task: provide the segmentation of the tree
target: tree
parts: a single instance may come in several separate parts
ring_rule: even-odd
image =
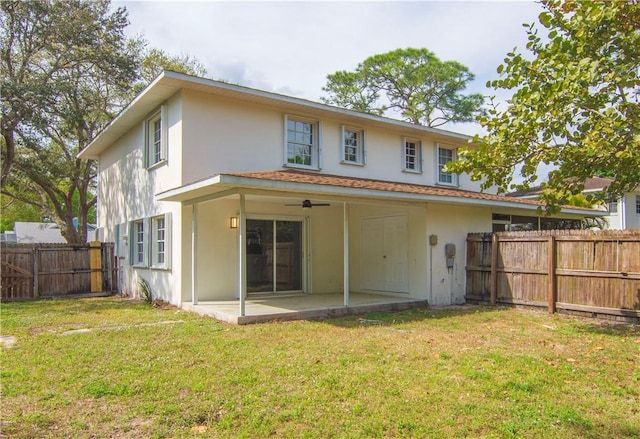
[[[478,94],[465,95],[462,93],[474,76],[464,65],[454,61],[442,61],[426,49],[406,48],[372,56],[363,61],[353,72],[339,71],[327,76],[327,85],[322,89],[330,95],[322,98],[324,102],[353,110],[380,115],[386,114],[391,111],[399,113],[403,119],[413,123],[434,127],[450,122],[466,122],[474,120],[475,116],[482,113],[481,108],[484,102],[483,96]]]
[[[185,72],[201,74],[205,71],[197,61],[189,57],[172,57],[159,50],[145,50],[146,42],[140,38],[129,39],[123,34],[128,22],[126,10],[120,7],[112,11],[109,0],[91,1],[1,1],[0,65],[2,79],[2,194],[35,207],[59,226],[62,234],[72,244],[86,241],[86,225],[96,207],[95,186],[96,162],[76,159],[77,155],[137,92],[146,86],[147,75],[156,74],[166,67]]]
[[[482,188],[497,186],[501,192],[527,189],[536,181],[538,165],[543,164],[555,166],[542,186],[541,198],[546,204],[547,211],[553,212],[583,190],[585,179],[597,175],[607,175],[615,181],[602,193],[588,196],[590,202],[616,198],[640,185],[640,8],[637,0],[613,2],[544,0],[539,22],[547,32],[546,38],[541,37],[535,24],[527,25],[529,59],[514,49],[497,69],[501,77],[487,85],[497,89],[513,90],[513,95],[503,112],[494,107],[487,116],[478,119],[488,134],[474,138],[479,147],[462,153],[461,159],[448,167],[457,172],[469,172],[474,180],[483,179]],[[520,167],[521,183],[512,182],[512,174],[515,167]]]
[[[204,66],[195,58],[189,55],[172,56],[162,50],[154,48],[148,48],[145,53],[140,68],[140,80],[136,87],[136,92],[140,91],[150,83],[164,70],[170,70],[175,72],[198,76],[206,76],[207,72]]]
[[[0,194],[0,209],[2,212],[2,216],[0,219],[0,233],[7,231],[14,230],[14,226],[16,221],[27,222],[40,222],[44,219],[41,210],[34,206]]]
[[[120,7],[111,13],[109,1],[88,2],[76,0],[47,2],[1,2],[2,20],[1,48],[3,100],[2,104],[3,178],[2,194],[39,207],[59,225],[63,236],[72,244],[86,240],[86,215],[96,201],[93,194],[95,163],[78,160],[76,155],[118,109],[137,75],[136,43],[126,39],[123,32],[128,23],[126,11]],[[78,228],[74,227],[73,217],[77,217]],[[79,207],[74,211],[74,196]]]

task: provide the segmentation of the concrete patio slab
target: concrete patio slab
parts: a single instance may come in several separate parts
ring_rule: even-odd
[[[245,316],[240,316],[240,305],[238,300],[224,301],[199,301],[197,306],[190,302],[182,302],[182,308],[203,315],[213,317],[221,321],[239,325],[257,323],[278,320],[316,320],[375,312],[394,311],[426,307],[428,302],[404,296],[394,296],[363,293],[350,293],[348,308],[344,306],[344,298],[342,293],[331,294],[305,294],[289,296],[274,296],[254,298],[248,298],[245,303]]]

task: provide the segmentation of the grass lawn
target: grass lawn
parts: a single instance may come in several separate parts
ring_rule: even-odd
[[[310,438],[435,437],[636,438],[640,436],[640,326],[620,325],[513,309],[474,307],[381,314],[314,322],[303,321],[235,327],[169,307],[162,309],[119,298],[104,298],[10,303],[1,304],[1,335],[16,337],[13,347],[1,347],[1,438],[57,438],[306,437]]]

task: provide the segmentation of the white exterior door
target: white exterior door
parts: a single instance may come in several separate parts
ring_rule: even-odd
[[[363,219],[361,225],[361,285],[362,289],[392,292],[408,292],[408,236],[407,216],[392,216],[390,217],[368,218]]]

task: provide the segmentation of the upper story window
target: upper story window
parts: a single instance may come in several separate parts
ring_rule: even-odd
[[[637,214],[640,214],[640,195],[636,195],[635,200],[636,198],[636,209],[635,209]]]
[[[607,208],[609,213],[612,214],[617,214],[618,212],[618,200],[614,198],[610,198],[612,199],[607,200]]]
[[[456,152],[455,148],[451,147],[446,147],[438,145],[437,150],[438,158],[437,156],[438,170],[438,183],[452,185],[458,185],[457,174],[451,172],[447,172],[443,171],[444,166],[448,163],[456,160]]]
[[[342,162],[352,164],[364,164],[364,159],[365,155],[364,148],[364,130],[347,127],[343,127],[342,132]]]
[[[316,121],[288,116],[285,119],[286,132],[285,153],[285,166],[301,167],[319,169],[320,167],[320,154],[319,123]]]
[[[166,145],[167,141],[166,116],[166,110],[164,106],[145,121],[145,148],[146,164],[148,168],[152,167],[157,164],[167,160],[167,150]]]
[[[421,140],[405,138],[403,145],[403,162],[405,171],[416,172],[422,172],[422,163]]]

